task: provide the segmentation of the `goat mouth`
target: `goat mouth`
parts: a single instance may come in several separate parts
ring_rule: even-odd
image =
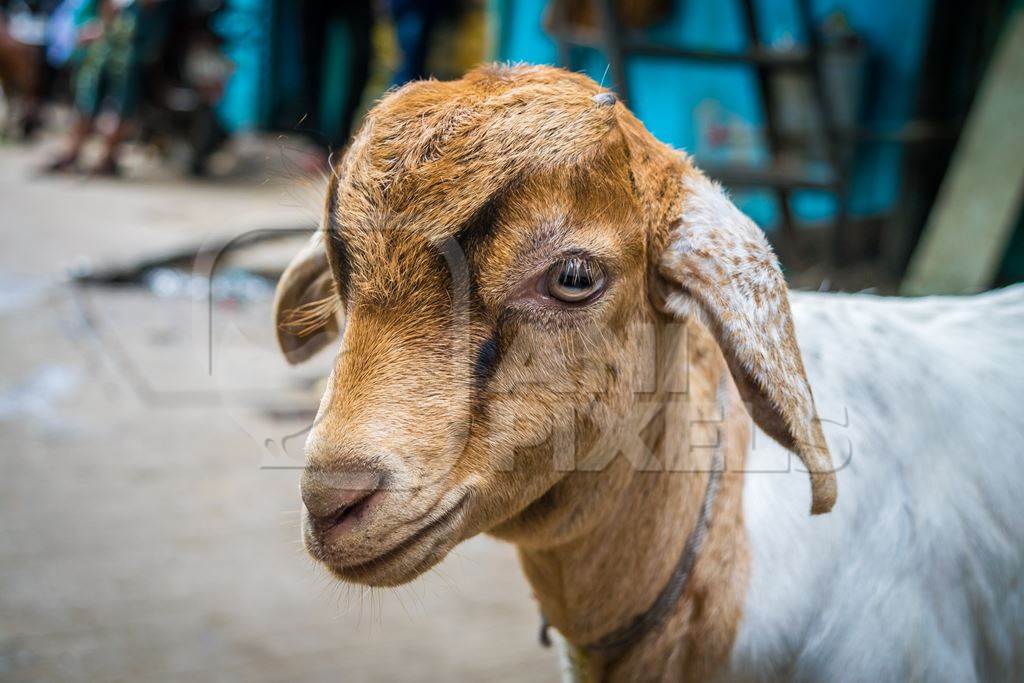
[[[419,528],[407,537],[375,557],[355,564],[339,564],[331,558],[318,557],[340,580],[375,585],[397,585],[408,581],[421,574],[442,559],[447,550],[446,544],[450,543],[456,529],[456,522],[471,498],[468,490],[449,508]],[[433,540],[424,553],[415,551],[433,536]],[[389,575],[392,568],[397,569],[394,576]]]

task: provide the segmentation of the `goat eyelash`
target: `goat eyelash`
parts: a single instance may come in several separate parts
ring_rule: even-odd
[[[593,261],[580,255],[573,255],[561,260],[558,265],[564,265],[565,271],[564,277],[567,285],[576,286],[595,281],[597,273],[599,269],[595,267]]]

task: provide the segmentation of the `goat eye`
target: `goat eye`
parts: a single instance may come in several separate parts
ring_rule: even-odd
[[[605,283],[604,273],[598,264],[582,256],[572,256],[562,260],[550,268],[545,279],[548,294],[556,300],[572,304],[584,302],[591,299],[603,290]]]

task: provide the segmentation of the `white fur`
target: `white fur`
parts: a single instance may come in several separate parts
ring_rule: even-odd
[[[838,473],[838,503],[830,514],[808,517],[808,483],[798,460],[758,432],[749,459],[744,489],[744,514],[752,549],[752,577],[727,679],[766,681],[1024,681],[1024,405],[1024,285],[1000,291],[967,298],[888,299],[864,295],[792,294],[791,303],[798,340]]]

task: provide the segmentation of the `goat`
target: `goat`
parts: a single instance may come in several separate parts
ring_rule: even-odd
[[[431,568],[461,541],[484,531],[514,544],[545,619],[556,631],[577,674],[603,680],[1020,680],[1024,672],[1024,594],[1021,579],[1024,526],[1014,522],[1024,473],[1024,418],[1021,408],[1024,287],[969,298],[885,299],[867,295],[790,294],[765,236],[686,155],[657,141],[620,101],[584,76],[548,67],[487,65],[454,82],[416,81],[378,102],[330,177],[322,228],[282,275],[275,302],[279,344],[289,361],[300,362],[341,336],[341,347],[307,443],[308,463],[301,481],[307,551],[341,580],[377,586],[401,585]]]

